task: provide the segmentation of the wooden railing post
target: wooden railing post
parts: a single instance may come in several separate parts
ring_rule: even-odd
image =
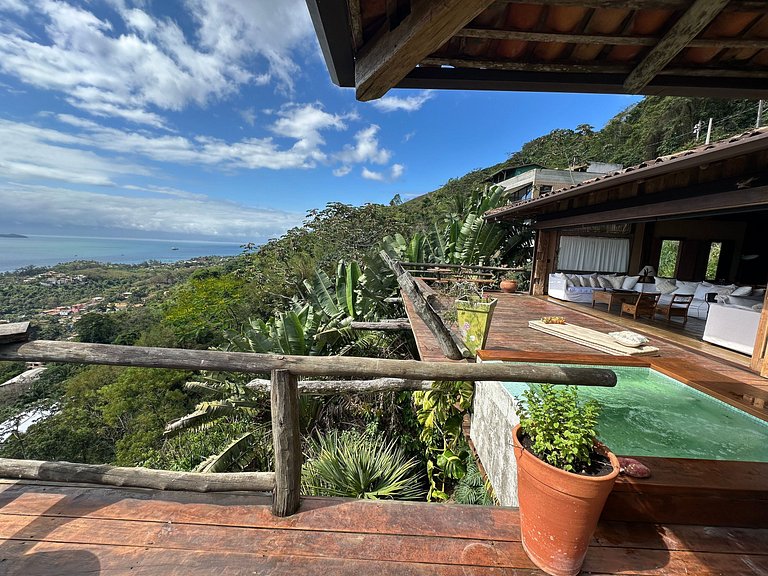
[[[300,501],[300,486],[302,459],[299,419],[298,377],[287,370],[272,370],[271,375],[271,411],[275,466],[275,485],[273,496],[272,513],[277,516],[287,516],[293,514],[298,509]]]

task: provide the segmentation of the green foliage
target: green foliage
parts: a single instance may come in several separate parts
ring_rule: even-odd
[[[184,430],[177,435],[167,438],[160,449],[152,451],[141,465],[150,468],[183,471],[273,471],[274,465],[271,431],[267,425],[255,425],[247,419],[226,418],[210,426]],[[223,458],[214,458],[222,453]],[[232,448],[235,441],[237,448]]]
[[[662,97],[650,96],[624,110],[610,120],[602,130],[594,131],[589,125],[582,125],[574,129],[558,129],[524,144],[520,151],[511,154],[506,166],[537,163],[549,168],[567,169],[571,166],[595,161],[620,163],[627,166],[689,148],[703,143],[708,119],[712,117],[714,121],[712,142],[754,127],[758,102],[746,100],[722,100],[699,98]],[[705,124],[697,141],[692,128],[701,120]]]
[[[79,342],[100,343],[113,343],[119,333],[120,327],[118,323],[112,315],[97,313],[85,313],[76,324]]]
[[[305,464],[302,470],[302,491],[308,495],[349,497],[371,499],[419,500],[425,496],[418,461],[407,457],[394,441],[387,441],[382,438],[373,438],[358,432],[332,430],[328,433],[309,440]]]
[[[708,280],[713,281],[717,279],[717,275],[722,247],[722,242],[713,242],[711,244],[707,262],[706,274],[705,279]]]
[[[0,362],[0,384],[5,382],[24,372],[26,369],[26,363],[18,361],[20,362]]]
[[[593,399],[583,403],[579,402],[577,388],[572,386],[557,388],[551,384],[531,385],[523,394],[525,401],[520,408],[520,423],[523,433],[529,437],[532,443],[531,450],[540,458],[551,465],[567,471],[575,471],[590,464],[590,453],[596,437],[596,427],[600,409],[599,403]]]
[[[657,272],[660,277],[675,277],[676,273],[680,244],[680,240],[663,240],[662,243],[659,264]]]
[[[186,375],[182,372],[133,368],[126,369],[107,366],[93,366],[70,374],[63,384],[64,392],[58,399],[61,403],[60,411],[47,419],[30,427],[26,434],[18,434],[4,444],[2,453],[9,457],[46,460],[63,460],[88,463],[101,463],[114,462],[120,465],[133,465],[146,459],[148,453],[160,446],[165,422],[182,414],[188,409],[189,402],[181,387]],[[55,372],[49,375],[47,370],[43,377],[53,378]]]
[[[172,329],[179,343],[186,347],[204,347],[221,344],[225,330],[237,325],[242,318],[247,317],[249,311],[244,289],[245,283],[243,279],[231,274],[218,275],[214,274],[191,279],[176,289],[165,305],[165,321]]]
[[[532,244],[532,234],[529,228],[507,222],[491,223],[482,217],[487,211],[503,205],[506,201],[506,193],[501,186],[479,186],[473,189],[462,190],[455,196],[453,210],[445,215],[442,223],[435,223],[426,231],[415,232],[409,240],[401,235],[387,236],[384,240],[384,249],[396,259],[411,262],[427,262],[472,265],[497,265],[504,262],[514,264],[527,262],[530,258],[530,251]]]
[[[472,382],[434,382],[431,390],[424,392],[413,392],[413,400],[417,409],[416,416],[421,427],[420,438],[425,447],[425,456],[427,463],[427,477],[430,486],[427,499],[441,501],[449,499],[450,487],[465,475],[467,462],[471,457],[462,436],[462,424],[464,416],[470,407],[474,388]]]
[[[453,500],[459,504],[480,505],[489,506],[497,504],[490,482],[483,479],[482,475],[475,459],[470,457],[467,463],[465,475],[459,481],[453,493]]]

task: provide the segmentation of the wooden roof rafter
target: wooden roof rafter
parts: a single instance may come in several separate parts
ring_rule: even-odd
[[[728,3],[730,0],[696,0],[684,14],[675,23],[669,31],[626,78],[624,86],[628,92],[636,93],[641,90],[660,72],[700,33],[712,22]]]
[[[361,101],[367,101],[379,98],[400,81],[429,54],[435,51],[452,37],[471,20],[494,2],[493,0],[417,0],[411,4],[411,12],[392,30],[383,29],[358,52],[355,67],[356,98]]]

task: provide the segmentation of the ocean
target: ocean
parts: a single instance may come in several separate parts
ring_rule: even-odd
[[[29,266],[50,266],[60,263],[78,260],[92,260],[107,263],[137,264],[150,260],[154,260],[166,263],[189,259],[202,256],[230,256],[242,253],[242,248],[236,243],[171,240],[156,240],[30,235],[26,238],[12,238],[0,237],[0,272],[6,272]]]

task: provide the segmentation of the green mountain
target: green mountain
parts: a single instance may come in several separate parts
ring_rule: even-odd
[[[587,124],[578,125],[576,129],[558,129],[528,142],[504,162],[471,172],[459,178],[452,178],[437,190],[404,203],[405,212],[414,214],[416,222],[423,217],[430,221],[436,214],[450,211],[455,195],[465,195],[467,191],[479,185],[493,173],[505,167],[530,163],[540,164],[548,168],[566,169],[570,166],[584,164],[591,161],[617,163],[628,166],[704,143],[709,118],[713,118],[712,142],[754,128],[757,116],[758,102],[748,100],[723,100],[699,98],[664,97],[647,97],[638,103],[627,108],[615,116],[600,131]],[[698,139],[693,128],[698,124]]]

